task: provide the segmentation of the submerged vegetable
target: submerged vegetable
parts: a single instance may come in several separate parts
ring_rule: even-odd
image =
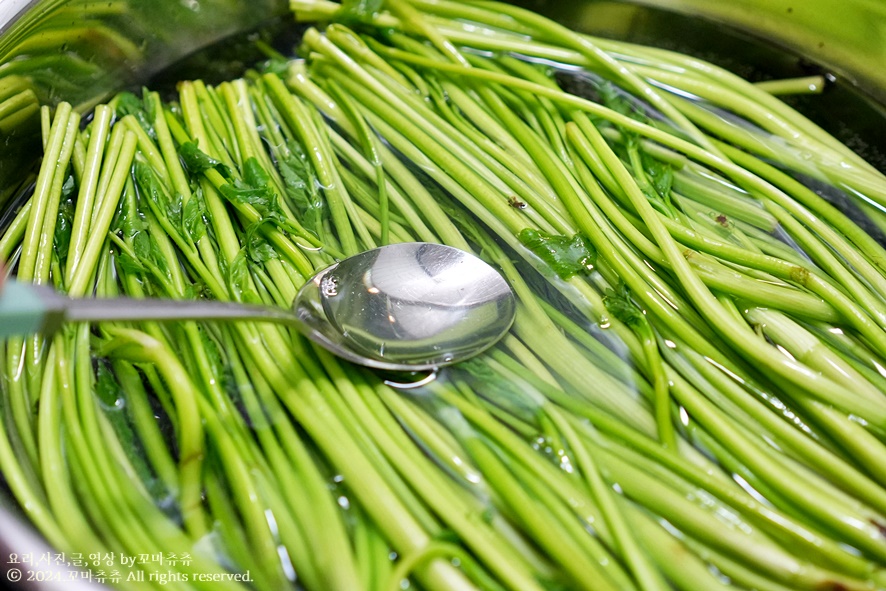
[[[297,19],[324,25],[306,30],[297,61],[274,57],[266,69],[217,86],[184,80],[175,99],[124,94],[97,108],[86,126],[69,105],[43,109],[45,155],[33,195],[0,238],[0,253],[21,280],[48,283],[67,293],[241,300],[288,306],[305,278],[339,258],[392,241],[436,241],[473,251],[500,267],[521,300],[513,331],[496,349],[417,388],[399,390],[396,378],[346,365],[279,325],[113,324],[68,327],[50,343],[38,337],[3,342],[0,470],[30,519],[61,550],[129,556],[163,552],[177,556],[164,564],[117,562],[115,585],[187,588],[333,589],[684,590],[886,589],[886,250],[817,192],[823,184],[885,228],[886,182],[882,174],[759,87],[685,55],[583,36],[514,6],[481,1],[391,0],[383,2],[292,1]]]

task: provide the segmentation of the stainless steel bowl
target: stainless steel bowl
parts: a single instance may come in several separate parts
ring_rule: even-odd
[[[733,69],[782,77],[802,73],[801,63],[816,64],[865,96],[886,104],[886,71],[880,66],[886,58],[886,4],[871,0],[849,0],[839,3],[839,19],[821,18],[834,10],[834,0],[735,0],[731,2],[711,2],[703,0],[511,0],[526,7],[592,33],[677,49],[722,63]],[[0,79],[25,66],[34,74],[33,89],[40,103],[70,102],[84,111],[113,92],[128,87],[134,88],[179,59],[219,40],[288,17],[286,0],[113,0],[109,2],[71,2],[67,0],[1,0],[0,5]],[[22,179],[37,157],[39,137],[35,119],[14,129],[0,129],[0,215],[4,210],[12,186]],[[845,113],[866,127],[872,106],[851,99]],[[765,40],[767,51],[741,38],[741,34]],[[833,105],[847,105],[842,96]]]
[[[286,13],[286,0],[187,0],[177,1],[141,0],[114,0],[102,2],[71,2],[64,0],[1,0],[0,5],[0,78],[6,78],[24,70],[28,72],[36,98],[43,104],[54,104],[64,100],[84,111],[114,92],[127,87],[136,87],[170,64],[200,49],[239,32],[253,30]],[[0,120],[0,213],[4,210],[8,187],[15,185],[32,166],[39,148],[35,115],[31,121],[18,121],[13,129],[5,129]]]
[[[523,0],[520,4],[592,33],[672,48],[712,60],[753,78],[799,75],[810,68],[833,74],[838,81],[829,95],[795,105],[841,138],[868,146],[864,156],[886,170],[886,159],[881,155],[884,121],[881,101],[886,102],[886,71],[881,65],[886,58],[886,3],[870,0],[845,0],[839,3],[839,23],[819,16],[836,9],[836,0],[735,0],[715,3],[705,0],[638,0],[634,2],[598,0]],[[286,0],[119,0],[74,4],[66,0],[0,0],[0,81],[26,65],[31,71],[36,100],[47,105],[67,100],[85,111],[117,90],[140,85],[179,60],[232,35],[288,19]],[[39,127],[36,113],[13,128],[0,129],[0,228],[11,198],[39,158]],[[21,518],[21,512],[5,490],[0,473],[0,588],[6,578],[4,571],[9,553],[41,552],[49,549]],[[22,582],[15,589],[53,589],[53,585]],[[86,20],[83,10],[95,10]],[[232,59],[229,51],[222,59]]]

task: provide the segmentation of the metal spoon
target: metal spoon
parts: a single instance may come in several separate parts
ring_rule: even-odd
[[[516,305],[514,294],[501,274],[477,257],[453,247],[428,243],[405,243],[386,246],[352,256],[318,273],[299,290],[291,310],[225,302],[119,298],[92,298],[72,299],[48,287],[8,281],[0,298],[0,337],[38,332],[52,333],[65,322],[223,320],[260,320],[296,326],[305,336],[346,360],[369,367],[395,371],[415,371],[433,369],[462,361],[478,354],[502,339],[514,320]]]

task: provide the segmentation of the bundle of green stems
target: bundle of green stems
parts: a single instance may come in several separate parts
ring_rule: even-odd
[[[0,472],[28,517],[54,547],[66,551],[189,556],[163,567],[164,581],[137,578],[156,564],[117,565],[117,588],[240,588],[333,591],[403,589],[545,591],[886,590],[886,250],[871,234],[886,226],[884,175],[772,95],[809,89],[809,80],[754,85],[709,64],[680,54],[581,35],[523,9],[486,1],[408,0],[339,3],[292,0],[296,20],[309,23],[296,60],[277,54],[242,78],[214,85],[183,80],[174,95],[121,93],[84,119],[67,103],[41,109],[44,156],[32,193],[0,236],[0,254],[20,281],[51,285],[71,296],[201,298],[288,306],[307,277],[344,257],[385,244],[412,241],[440,242],[473,252],[499,268],[520,301],[515,326],[498,346],[476,359],[442,371],[426,386],[403,389],[394,377],[352,366],[313,346],[293,330],[267,323],[99,323],[66,326],[58,335],[9,339],[0,348]],[[869,233],[804,182],[843,194],[847,206],[870,219]]]

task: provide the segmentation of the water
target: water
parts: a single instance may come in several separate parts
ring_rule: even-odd
[[[479,523],[494,524],[508,535],[511,530],[502,523],[528,509],[517,499],[509,499],[506,511],[492,510],[486,475],[503,465],[535,503],[545,495],[543,502],[562,511],[591,505],[585,487],[562,475],[575,475],[586,469],[563,441],[561,429],[546,412],[546,397],[562,396],[580,406],[596,396],[607,396],[608,410],[615,414],[620,412],[640,430],[652,434],[654,426],[633,410],[648,409],[649,390],[641,391],[626,345],[608,326],[590,323],[584,315],[590,294],[564,282],[543,283],[531,265],[523,263],[519,271],[538,289],[539,295],[564,315],[559,324],[545,327],[551,334],[525,332],[476,364],[448,370],[411,384],[385,382],[399,390],[394,392],[378,387],[378,376],[339,369],[358,389],[334,388],[316,363],[316,354],[301,346],[291,350],[317,374],[285,387],[276,386],[275,394],[291,404],[285,411],[273,396],[262,396],[258,404],[262,420],[256,420],[242,404],[234,404],[233,415],[222,415],[222,425],[211,425],[213,440],[248,449],[264,462],[253,438],[261,441],[262,449],[274,449],[279,436],[286,454],[284,459],[295,465],[300,460],[309,465],[316,459],[320,473],[313,476],[300,471],[291,488],[280,486],[280,491],[298,496],[302,482],[311,480],[329,493],[347,528],[357,527],[356,512],[376,509],[359,494],[367,494],[357,469],[346,478],[337,471],[336,462],[352,467],[337,445],[336,437],[364,444],[349,449],[358,454],[363,451],[391,482],[397,483],[397,492],[421,490],[422,500],[432,507],[412,507],[414,518],[432,530],[438,519],[446,523],[437,534],[441,540],[465,541],[450,530],[459,527],[462,510]],[[232,474],[208,496],[221,507],[239,494],[248,499],[241,507],[245,513],[253,504],[262,508],[257,520],[243,518],[247,528],[269,523],[269,539],[274,545],[271,557],[249,547],[238,555],[245,561],[232,568],[248,570],[250,559],[265,565],[278,560],[284,580],[292,581],[297,569],[292,562],[301,559],[279,542],[286,529],[281,520],[287,511],[274,512],[270,507],[280,508],[283,500],[263,496],[278,490],[274,487],[237,488],[250,471]],[[759,479],[745,478],[743,466],[746,456],[734,458],[728,450],[716,448],[703,422],[704,406],[694,400],[696,406],[678,405],[678,425],[705,455],[687,451],[699,470],[691,475],[700,478],[701,471],[725,467],[728,474],[760,502],[767,502],[767,491],[759,489]],[[549,378],[554,382],[566,375],[566,393],[542,379],[533,382],[513,368],[502,367],[496,354],[505,351],[523,359],[533,358],[525,343],[533,340],[550,365],[557,363],[557,354],[544,349],[577,322],[579,330],[594,338],[573,344],[582,355],[579,370],[560,364]],[[632,469],[624,468],[616,446],[609,456],[594,446],[592,457],[602,457],[615,494],[648,495],[655,482],[642,475],[642,457]],[[306,424],[312,416],[298,414],[301,402],[327,410],[326,404],[348,409],[349,423],[322,423],[339,412],[317,413],[317,423]],[[698,513],[711,512],[726,525],[735,525],[735,515],[712,508],[709,496],[692,493],[684,497]],[[701,375],[712,362],[694,358],[685,371],[703,391],[715,374]],[[465,419],[473,407],[508,424],[510,436],[484,429],[486,414]],[[534,441],[541,460],[523,466],[510,452]],[[660,521],[679,539],[685,539],[692,520],[680,523],[678,513]],[[233,69],[219,71],[226,78],[245,65],[228,60],[227,46],[209,59],[229,64]],[[255,396],[250,387],[242,392],[225,376],[226,395],[238,403],[243,395]],[[427,475],[417,470],[426,467],[428,458],[434,465],[447,467],[446,476],[455,478],[455,484],[435,473]],[[733,390],[754,390],[751,394],[763,399],[767,393],[737,379],[730,383]],[[663,351],[679,360],[682,350],[677,340],[665,339]],[[588,280],[602,291],[615,285],[605,279],[605,268]],[[304,501],[299,512],[309,527],[316,506]],[[210,467],[225,462],[219,451],[228,447],[208,448]],[[795,418],[779,399],[771,399],[767,403],[784,409],[785,420]],[[514,487],[497,483],[496,499],[513,491]],[[584,368],[596,363],[604,366],[599,374],[583,373]],[[378,553],[395,558],[384,541],[375,548]],[[187,78],[186,70],[176,69],[167,75],[171,78]],[[475,457],[451,450],[478,449],[482,452]],[[480,471],[463,467],[472,460],[484,467]],[[598,561],[605,568],[621,568],[608,559]],[[482,555],[483,544],[475,540],[471,550]],[[282,357],[276,361],[283,367],[298,361]],[[588,446],[597,445],[592,432],[583,439]],[[311,397],[312,382],[322,388]],[[121,416],[118,410],[101,409],[113,416]],[[533,544],[545,533],[536,530]],[[738,522],[743,533],[754,532]],[[310,500],[310,495],[294,497],[301,501]],[[625,455],[632,445],[621,444]],[[268,385],[262,381],[255,387],[268,389]],[[518,253],[508,250],[507,255],[517,258]],[[235,547],[236,536],[226,542]],[[656,273],[656,265],[644,263]],[[575,429],[587,427],[581,420]],[[545,491],[548,482],[557,484]],[[336,362],[326,362],[335,370]]]

